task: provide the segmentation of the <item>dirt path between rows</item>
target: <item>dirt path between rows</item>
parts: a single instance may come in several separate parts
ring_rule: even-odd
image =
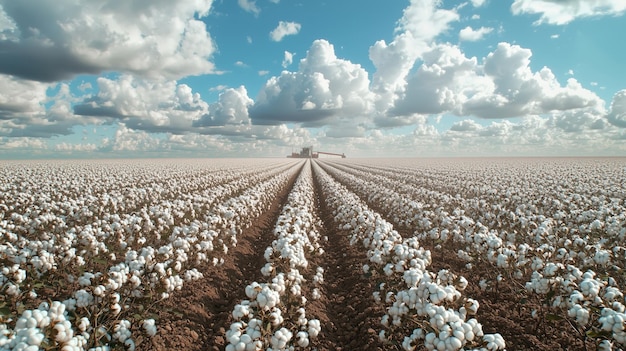
[[[360,247],[349,246],[348,233],[336,229],[332,213],[326,206],[317,179],[314,178],[315,190],[321,218],[324,224],[324,233],[328,238],[324,246],[326,263],[325,268],[325,283],[321,300],[326,308],[322,313],[318,312],[321,317],[322,331],[318,345],[320,350],[382,350],[376,330],[380,325],[380,319],[384,312],[380,307],[374,304],[372,294],[374,290],[373,282],[363,275],[362,266],[367,260],[365,251]]]
[[[197,269],[204,275],[203,279],[185,284],[182,291],[177,292],[163,303],[158,313],[158,334],[137,347],[137,351],[196,350],[224,350],[226,345],[225,334],[230,325],[232,308],[244,298],[246,285],[263,279],[260,269],[265,263],[264,250],[273,240],[273,229],[279,214],[302,168],[300,168],[276,197],[269,210],[264,212],[253,224],[239,235],[237,246],[231,249],[224,259],[224,264],[217,267],[209,265]]]

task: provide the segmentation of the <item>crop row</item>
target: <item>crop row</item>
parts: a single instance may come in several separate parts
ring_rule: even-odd
[[[369,261],[363,263],[363,270],[379,283],[373,298],[385,307],[386,313],[381,319],[382,328],[379,334],[381,342],[400,345],[406,350],[413,350],[419,345],[423,345],[430,350],[452,350],[469,349],[492,350],[504,349],[505,343],[499,334],[483,334],[482,327],[475,318],[469,318],[478,310],[478,302],[462,294],[468,281],[446,270],[442,270],[436,273],[428,270],[431,260],[430,252],[421,247],[415,238],[402,238],[389,222],[385,220],[376,212],[370,209],[359,197],[337,182],[315,162],[314,170],[322,189],[327,206],[332,209],[335,223],[339,229],[349,234],[351,245],[360,245],[366,250]]]
[[[29,206],[30,212],[19,214],[11,203],[5,205],[12,213],[0,221],[0,235],[3,240],[0,246],[0,290],[4,294],[0,304],[0,347],[11,350],[58,347],[65,350],[106,349],[120,344],[131,350],[147,336],[154,335],[156,328],[152,313],[158,302],[183,286],[184,282],[203,277],[196,268],[207,263],[220,264],[222,255],[237,243],[237,235],[269,207],[278,193],[299,168],[299,164],[291,162],[253,174],[242,172],[243,179],[230,182],[226,181],[213,192],[203,208],[192,216],[187,216],[183,203],[161,199],[152,204],[148,200],[139,212],[121,216],[117,213],[94,214],[79,203],[51,205],[42,214],[36,205]],[[84,216],[80,221],[87,225],[67,228],[64,215],[49,210],[69,207]],[[41,227],[41,219],[44,215],[60,225]],[[45,302],[44,296],[54,296],[55,301]]]
[[[412,178],[406,174],[401,175],[385,169],[375,168],[370,171],[362,166],[334,164],[327,168],[332,174],[384,212],[396,224],[412,232],[412,236],[439,246],[458,247],[457,255],[468,262],[468,266],[491,267],[489,273],[477,283],[484,289],[494,289],[497,283],[507,280],[526,287],[527,292],[545,300],[549,308],[543,311],[543,318],[567,320],[584,339],[594,340],[599,347],[606,349],[626,345],[624,297],[625,277],[622,272],[626,265],[626,249],[622,245],[626,232],[624,199],[617,197],[610,198],[587,189],[585,195],[559,194],[558,199],[546,197],[551,191],[544,191],[542,198],[512,186],[517,195],[509,202],[496,191],[467,199],[454,197],[456,204],[447,210],[433,202],[430,189],[421,188],[419,177]],[[453,180],[445,186],[453,191],[462,191],[453,187]],[[556,206],[539,206],[539,202]],[[516,208],[512,202],[519,202]],[[586,209],[581,212],[582,203]]]
[[[313,269],[309,267],[311,257],[323,255],[324,251],[320,245],[321,239],[318,229],[320,225],[316,211],[310,162],[307,162],[300,173],[277,220],[273,230],[274,240],[265,250],[264,256],[267,263],[260,271],[269,280],[263,283],[253,282],[245,287],[246,298],[234,307],[232,314],[234,321],[226,335],[229,343],[225,350],[249,351],[266,349],[270,350],[305,349],[309,347],[313,339],[317,338],[321,328],[319,319],[307,319],[306,307],[307,301],[305,292],[310,292],[309,298],[316,299],[320,297],[318,286],[324,282],[323,268],[319,267]]]

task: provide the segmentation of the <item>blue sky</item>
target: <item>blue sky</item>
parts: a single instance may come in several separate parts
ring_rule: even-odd
[[[28,0],[0,0],[0,158],[217,157],[281,156],[308,144],[322,150],[342,152],[352,157],[425,156],[626,156],[626,50],[618,34],[626,32],[624,0],[568,0],[368,1],[346,0],[321,2],[281,0],[202,1]]]

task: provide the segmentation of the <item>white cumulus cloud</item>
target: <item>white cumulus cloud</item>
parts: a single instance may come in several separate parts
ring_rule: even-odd
[[[460,30],[459,35],[459,39],[462,41],[478,41],[482,39],[486,35],[492,32],[494,28],[488,27],[481,27],[475,30],[469,26],[468,26]]]
[[[568,79],[563,87],[549,68],[545,67],[534,73],[530,67],[531,50],[506,43],[500,43],[494,51],[487,55],[483,63],[479,64],[476,58],[467,58],[458,47],[447,44],[438,45],[423,55],[423,62],[412,76],[407,79],[405,91],[394,100],[394,107],[387,112],[390,116],[399,115],[453,113],[460,116],[475,116],[483,118],[506,118],[548,113],[552,111],[563,111],[586,108],[601,108],[604,102],[594,93],[582,87],[580,83],[573,78]]]
[[[250,122],[248,115],[248,107],[253,104],[253,100],[249,98],[245,87],[241,86],[235,89],[231,88],[226,89],[220,93],[219,97],[217,102],[210,105],[207,113],[193,123],[194,127],[202,127],[207,126],[209,127],[231,125],[249,124]]]
[[[164,77],[175,79],[189,75],[202,74],[214,72],[214,65],[211,58],[216,49],[204,23],[199,18],[208,15],[212,1],[199,1],[193,0],[133,2],[111,0],[79,2],[71,0],[30,0],[20,1],[0,0],[5,16],[16,26],[11,38],[0,37],[0,51],[5,52],[0,57],[0,73],[41,81],[56,81],[70,78],[78,74],[97,74],[104,71],[115,71],[126,72],[148,77]]]
[[[99,117],[106,120],[118,120],[130,128],[154,132],[165,132],[182,133],[190,130],[192,122],[208,111],[208,104],[204,102],[198,93],[194,93],[190,87],[185,84],[179,84],[175,81],[167,80],[150,80],[136,78],[130,75],[124,75],[115,80],[102,77],[97,79],[97,93],[87,98],[74,106],[74,114]]]
[[[335,121],[339,118],[348,118],[365,115],[371,112],[373,97],[369,90],[369,81],[367,72],[359,65],[336,57],[333,46],[325,40],[316,40],[308,51],[306,57],[300,61],[299,70],[295,72],[283,71],[280,76],[270,78],[260,92],[250,112],[253,122],[257,124],[278,124],[284,122],[298,122],[308,125],[322,125]]]
[[[25,80],[10,76],[0,74],[0,135],[16,137],[39,137],[46,138],[55,136],[72,134],[72,126],[93,123],[97,124],[98,120],[94,118],[82,118],[72,113],[71,103],[75,101],[75,97],[71,95],[69,86],[65,83],[53,84]],[[47,95],[54,90],[54,94]]]
[[[534,23],[539,24],[545,23],[559,25],[563,25],[579,18],[597,16],[613,15],[615,16],[624,14],[626,11],[626,1],[622,0],[515,0],[511,7],[512,12],[516,15],[523,14],[539,14],[540,18]]]
[[[369,50],[369,56],[377,70],[373,76],[372,90],[378,93],[381,97],[378,102],[378,109],[386,109],[395,95],[403,90],[405,85],[405,78],[415,63],[434,43],[435,38],[450,28],[450,23],[459,20],[459,14],[454,10],[442,9],[440,0],[412,0],[409,6],[405,9],[396,29],[396,35],[392,42],[387,43],[383,40],[377,41]]]
[[[284,53],[284,57],[282,62],[282,66],[283,68],[287,68],[289,66],[293,63],[293,58],[294,54],[288,51],[285,51]]]
[[[298,34],[301,28],[301,24],[293,22],[280,21],[278,25],[275,29],[270,32],[270,36],[271,40],[278,42],[282,40],[285,36]]]

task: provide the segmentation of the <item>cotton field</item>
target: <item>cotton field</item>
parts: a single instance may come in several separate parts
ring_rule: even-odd
[[[418,350],[621,350],[626,349],[626,159],[525,158],[519,159],[272,159],[42,161],[0,162],[0,350],[315,350],[319,349]]]

